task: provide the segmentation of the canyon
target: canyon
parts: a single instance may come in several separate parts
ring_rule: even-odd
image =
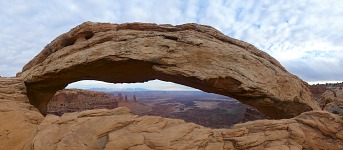
[[[76,89],[65,89],[57,92],[47,106],[47,113],[61,116],[65,113],[96,109],[113,109],[119,107],[128,107],[133,115],[143,116],[147,115],[152,116],[158,116],[168,118],[181,119],[187,122],[192,122],[206,127],[215,128],[228,128],[237,123],[241,123],[255,120],[268,119],[263,114],[252,107],[243,104],[229,97],[198,91],[116,91],[108,91],[104,92]]]
[[[342,96],[340,87],[325,91],[318,100],[313,97],[307,83],[296,76],[291,74],[276,60],[264,52],[245,42],[228,37],[211,27],[197,24],[169,25],[164,24],[134,23],[118,24],[85,22],[58,37],[49,44],[18,73],[16,77],[0,77],[0,149],[124,149],[135,150],[164,149],[200,149],[204,150],[239,149],[343,149],[343,142]],[[127,107],[120,107],[113,109],[98,109],[69,113],[65,113],[61,116],[47,114],[47,105],[57,91],[62,89],[72,82],[90,79],[116,83],[125,83],[142,82],[155,79],[177,83],[196,88],[208,92],[228,96],[236,99],[255,108],[271,119],[251,121],[236,124],[229,128],[213,129],[178,119],[173,119],[154,116],[143,116],[133,115]]]
[[[70,90],[65,90],[56,92],[55,96],[51,99],[48,105],[47,104],[48,113],[58,115],[60,116],[65,113],[86,110],[97,109],[102,108],[109,109],[113,109],[118,107],[118,103],[116,99],[111,98],[104,93],[101,92],[89,91],[78,89],[74,89]]]

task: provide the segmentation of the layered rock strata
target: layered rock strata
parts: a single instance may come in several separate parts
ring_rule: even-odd
[[[105,108],[109,109],[113,109],[118,107],[118,102],[114,99],[109,97],[106,93],[93,91],[78,89],[65,89],[57,92],[52,99],[48,104],[47,108],[47,113],[52,114],[59,115],[59,116],[66,112],[72,112],[85,110],[98,109]]]

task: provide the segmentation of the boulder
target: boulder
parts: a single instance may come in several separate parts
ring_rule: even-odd
[[[320,97],[319,101],[319,105],[323,108],[328,104],[332,102],[341,101],[343,101],[343,88],[341,87],[333,87],[335,88],[330,88],[325,91]]]
[[[44,116],[46,112],[46,107],[49,101],[57,91],[64,88],[70,83],[82,80],[99,80],[114,83],[124,83],[143,82],[155,79],[177,83],[199,89],[208,92],[229,96],[256,108],[271,118],[290,118],[307,111],[320,109],[317,103],[313,101],[307,83],[286,71],[279,62],[264,52],[245,42],[228,37],[211,27],[197,24],[187,24],[174,26],[165,24],[161,25],[145,23],[137,23],[115,24],[86,22],[58,37],[49,44],[16,75],[25,82],[29,100]]]
[[[341,87],[336,87],[326,90],[321,96],[319,102],[320,106],[325,110],[335,114],[339,114],[343,115],[343,88]]]

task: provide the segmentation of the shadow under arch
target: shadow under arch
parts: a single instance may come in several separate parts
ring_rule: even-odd
[[[168,26],[152,24],[136,23],[118,25],[87,22],[58,37],[44,48],[41,53],[23,67],[23,72],[18,74],[25,82],[28,97],[31,103],[45,116],[48,101],[54,96],[55,92],[64,88],[70,83],[82,80],[96,80],[114,83],[128,83],[143,82],[156,79],[173,82],[198,89],[206,92],[220,94],[234,98],[243,103],[250,105],[271,118],[290,118],[298,115],[303,112],[319,108],[311,99],[311,95],[304,82],[295,76],[290,74],[274,59],[267,54],[244,42],[227,37],[211,27],[192,24],[188,24],[177,26]]]

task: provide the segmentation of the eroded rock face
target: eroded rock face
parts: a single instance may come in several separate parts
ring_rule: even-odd
[[[57,90],[63,89],[68,84],[76,81],[88,79],[117,83],[143,82],[154,79],[174,82],[196,88],[205,91],[229,96],[254,107],[272,118],[288,118],[296,116],[305,111],[320,109],[317,103],[313,101],[306,84],[297,77],[289,73],[274,59],[267,54],[259,50],[252,45],[226,36],[211,27],[194,24],[187,24],[175,26],[140,23],[115,24],[87,22],[58,37],[44,48],[42,52],[29,62],[17,76],[23,79],[27,88],[28,95],[31,104],[38,108],[42,114],[46,114],[46,106]]]

